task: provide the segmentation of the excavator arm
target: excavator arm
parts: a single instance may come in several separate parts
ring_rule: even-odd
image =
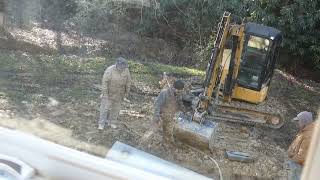
[[[209,103],[217,101],[219,97],[219,92],[221,87],[221,83],[225,85],[223,93],[223,99],[229,102],[231,101],[232,93],[233,88],[234,88],[238,73],[240,64],[240,60],[242,52],[244,35],[244,25],[242,22],[240,25],[236,24],[231,24],[231,13],[225,12],[220,22],[214,45],[206,73],[206,77],[204,85],[205,87],[203,95],[200,101],[198,106],[197,111],[202,113],[208,110]],[[226,61],[223,61],[223,54],[225,47],[225,45],[228,39],[232,39],[232,46],[231,57],[229,65],[229,70],[226,79],[223,79],[222,76],[223,70],[226,65]]]
[[[204,85],[205,87],[204,91],[203,96],[200,100],[198,108],[196,109],[200,111],[200,112],[207,111],[209,103],[212,99],[213,93],[220,81],[221,74],[222,70],[222,57],[225,44],[226,41],[229,33],[230,19],[230,13],[226,12],[225,12],[219,24],[218,33],[217,33],[214,45],[208,66],[206,74],[206,77]]]

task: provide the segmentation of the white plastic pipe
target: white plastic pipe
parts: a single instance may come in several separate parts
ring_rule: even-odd
[[[31,135],[0,127],[0,154],[14,157],[24,162],[34,168],[39,175],[44,179],[57,180],[126,180],[130,179],[135,180],[165,180],[170,179],[148,171],[146,171],[117,162],[101,158],[56,144]]]
[[[182,167],[172,163],[164,160],[152,155],[134,148],[128,145],[124,144],[120,142],[116,142],[112,147],[107,154],[106,158],[109,159],[114,160],[123,164],[143,170],[161,176],[171,179],[180,180],[209,180],[210,178],[204,176]]]

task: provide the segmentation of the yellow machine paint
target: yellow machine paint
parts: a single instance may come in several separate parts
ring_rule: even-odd
[[[231,106],[233,99],[254,104],[258,104],[265,101],[269,88],[282,37],[280,31],[274,28],[244,21],[238,22],[233,21],[230,13],[225,12],[220,21],[210,60],[207,67],[206,76],[203,93],[199,95],[199,102],[194,110],[193,121],[201,122],[204,116],[217,120],[254,124],[259,123],[272,128],[278,128],[282,126],[283,121],[280,115],[276,114],[257,111],[253,108],[246,109],[239,106]]]
[[[258,104],[264,101],[266,98],[268,91],[268,86],[263,87],[260,91],[248,89],[249,88],[244,88],[237,85],[235,85],[234,90],[232,94],[232,98],[235,99],[252,103],[257,104]],[[221,76],[222,84],[224,84],[224,82],[229,70],[230,59],[231,49],[224,49],[222,61],[223,67],[223,71]]]
[[[232,50],[225,48],[226,40],[232,36],[238,37],[236,44],[238,45],[235,51],[234,61],[234,66],[232,74],[232,79],[237,79],[240,66],[240,63],[243,50],[244,38],[245,34],[244,33],[244,24],[236,25],[230,25],[230,15],[224,15],[221,22],[220,27],[222,29],[224,28],[220,41],[218,45],[220,50],[217,54],[215,63],[221,66],[215,66],[212,73],[211,78],[210,84],[207,89],[206,87],[205,94],[207,97],[211,97],[214,89],[216,87],[215,85],[219,79],[221,84],[224,87],[227,76],[229,72],[230,62]],[[268,87],[263,87],[260,91],[252,90],[248,88],[242,87],[236,84],[232,91],[231,95],[223,95],[224,101],[230,102],[232,98],[252,103],[258,103],[263,102],[266,97],[267,93]],[[201,108],[206,109],[208,105],[209,101],[203,101],[200,105]],[[221,77],[219,78],[219,72],[219,68],[222,68]],[[223,21],[226,25],[227,23],[226,27],[222,27]],[[256,44],[251,45],[253,46],[257,46]]]
[[[268,86],[267,86],[263,88],[259,91],[257,91],[241,87],[240,87],[237,85],[236,85],[233,92],[232,98],[248,102],[257,104],[263,102],[265,99],[267,95],[268,90]]]
[[[268,111],[264,112],[256,110],[257,104],[265,101],[273,73],[282,37],[280,31],[274,28],[244,21],[237,21],[231,17],[231,13],[225,12],[220,21],[210,59],[207,67],[205,80],[200,92],[195,88],[188,97],[191,97],[187,102],[192,105],[193,114],[187,113],[179,113],[176,119],[177,123],[174,129],[175,138],[180,141],[200,149],[206,149],[213,150],[216,144],[219,144],[220,134],[223,130],[230,131],[220,126],[225,122],[238,123],[246,125],[260,125],[271,128],[276,129],[280,128],[284,122],[281,114]],[[242,102],[234,102],[235,98]],[[231,141],[228,143],[237,143],[237,141]]]

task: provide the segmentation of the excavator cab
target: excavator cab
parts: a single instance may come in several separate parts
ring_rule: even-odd
[[[234,90],[233,98],[242,100],[253,103],[259,103],[263,101],[266,97],[268,89],[273,73],[278,56],[281,42],[282,38],[280,31],[274,28],[265,26],[259,24],[251,23],[246,23],[244,33],[244,41],[242,55],[240,59],[240,66],[236,86]]]

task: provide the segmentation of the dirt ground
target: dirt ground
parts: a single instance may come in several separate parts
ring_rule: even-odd
[[[310,81],[297,79],[279,70],[276,70],[268,99],[274,102],[273,106],[279,106],[286,123],[282,128],[275,130],[254,126],[247,127],[231,124],[223,125],[236,137],[245,130],[244,140],[233,144],[228,143],[229,141],[222,142],[220,147],[213,152],[205,154],[199,152],[185,145],[178,145],[167,150],[162,146],[161,133],[157,132],[153,138],[146,144],[140,145],[140,138],[148,129],[153,114],[153,103],[157,94],[160,90],[156,83],[159,77],[152,73],[152,81],[139,71],[136,66],[131,69],[134,82],[129,97],[130,103],[125,102],[120,113],[119,121],[123,124],[117,129],[108,128],[103,131],[97,131],[98,112],[100,100],[99,85],[104,67],[99,71],[61,73],[61,66],[50,67],[50,71],[41,70],[41,63],[37,60],[38,56],[20,52],[12,52],[2,51],[2,58],[13,58],[15,63],[5,66],[0,66],[0,125],[24,131],[63,145],[103,157],[114,142],[120,141],[164,159],[210,177],[217,177],[218,171],[214,163],[210,160],[209,156],[218,161],[225,179],[233,179],[237,176],[243,175],[248,179],[282,179],[286,177],[286,172],[283,166],[286,159],[286,150],[296,132],[296,128],[290,121],[299,111],[308,110],[316,113],[319,107],[320,93],[320,84]],[[230,161],[225,158],[225,150],[239,150],[251,153],[255,158],[254,163],[243,163]],[[96,61],[87,58],[87,62]],[[230,143],[235,141],[229,137]],[[58,73],[62,76],[54,76]]]

